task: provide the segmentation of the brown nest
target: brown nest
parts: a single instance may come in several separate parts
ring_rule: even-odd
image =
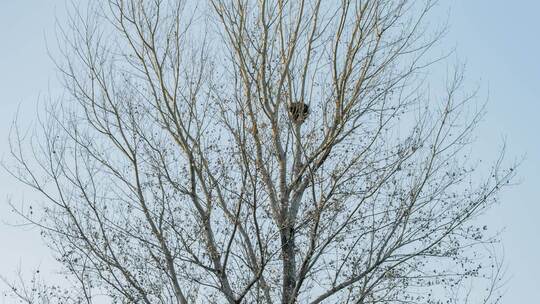
[[[290,116],[296,124],[297,123],[303,123],[309,114],[309,106],[306,104],[302,102],[294,102],[289,105],[288,109]]]

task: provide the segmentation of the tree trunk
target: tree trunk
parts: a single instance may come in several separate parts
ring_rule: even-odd
[[[288,304],[293,297],[293,293],[295,288],[296,280],[296,269],[295,246],[295,235],[294,228],[290,224],[286,224],[281,233],[282,257],[283,265],[282,288],[282,304]]]

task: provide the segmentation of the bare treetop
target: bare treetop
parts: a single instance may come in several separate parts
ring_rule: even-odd
[[[27,303],[97,303],[104,298],[113,303],[434,303],[497,302],[500,262],[482,255],[494,240],[475,220],[496,201],[497,194],[513,175],[514,169],[502,170],[500,158],[485,179],[475,172],[476,164],[467,151],[483,112],[471,94],[462,93],[463,75],[459,69],[448,79],[446,91],[432,98],[421,78],[434,61],[445,59],[425,56],[444,31],[432,30],[424,20],[435,2],[406,0],[326,1],[209,0],[195,3],[178,0],[110,0],[85,10],[73,9],[70,21],[58,31],[63,54],[57,61],[68,95],[50,106],[30,144],[16,128],[12,135],[13,165],[7,167],[16,178],[45,196],[43,219],[25,216],[43,229],[43,234],[76,285],[66,290],[36,283],[34,292],[13,291]],[[488,291],[474,301],[466,291],[472,282]]]

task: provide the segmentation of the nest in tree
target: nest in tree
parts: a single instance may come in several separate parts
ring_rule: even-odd
[[[295,123],[303,123],[309,114],[309,106],[306,104],[302,102],[294,102],[289,105],[288,109],[291,117]]]

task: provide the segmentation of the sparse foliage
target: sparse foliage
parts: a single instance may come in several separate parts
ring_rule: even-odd
[[[164,0],[108,0],[90,7],[87,12],[75,9],[68,24],[58,32],[64,50],[58,61],[68,95],[49,105],[39,121],[39,133],[27,140],[16,127],[11,137],[13,162],[9,167],[11,174],[46,197],[42,218],[26,217],[44,229],[42,234],[77,287],[61,303],[98,303],[97,294],[114,303],[464,303],[470,282],[495,288],[500,276],[500,263],[492,264],[484,249],[495,240],[474,220],[495,202],[499,191],[512,177],[514,169],[502,170],[500,158],[486,177],[476,173],[477,164],[467,151],[484,110],[462,91],[463,76],[459,69],[449,78],[445,94],[429,94],[422,79],[434,58],[424,58],[442,32],[430,30],[424,19],[435,3],[431,1],[395,0],[275,0],[216,0],[200,1]],[[28,297],[27,303],[52,303],[55,298],[43,299],[48,291]],[[492,288],[479,302],[498,301],[497,292]]]

